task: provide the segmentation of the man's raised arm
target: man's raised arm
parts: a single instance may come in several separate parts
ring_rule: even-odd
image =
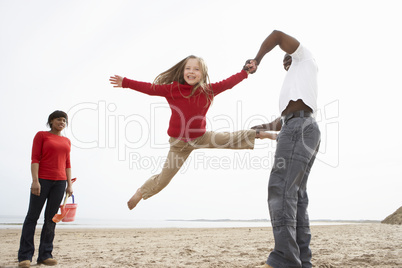
[[[254,60],[255,60],[257,65],[259,65],[263,57],[269,52],[276,46],[279,45],[280,48],[285,52],[289,54],[291,54],[295,52],[299,45],[299,41],[295,39],[295,38],[275,29],[263,42]]]

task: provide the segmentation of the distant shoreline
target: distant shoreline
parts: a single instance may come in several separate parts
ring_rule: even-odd
[[[268,219],[166,219],[164,220],[151,220],[149,221],[171,222],[270,222],[270,220]],[[321,219],[318,219],[314,220],[310,220],[310,222],[320,222],[349,223],[379,223],[382,221],[380,220],[341,220]],[[0,225],[21,225],[24,223],[22,222],[1,222],[1,219],[0,221]],[[79,220],[88,221],[88,220],[92,221],[96,220],[97,221],[109,221],[106,219],[81,219]],[[118,219],[114,221],[135,221],[137,220],[123,219]],[[38,219],[38,224],[40,223]]]
[[[57,224],[57,228],[67,229],[80,228],[88,229],[93,228],[98,229],[102,228],[111,229],[124,229],[163,228],[218,228],[267,227],[271,227],[271,222],[267,219],[251,219],[247,220],[241,219],[192,219],[188,220],[182,219],[152,220],[124,219],[125,220],[111,219],[83,219],[79,218],[72,222],[61,222]],[[343,225],[354,224],[377,223],[381,223],[381,221],[371,220],[332,220],[325,219],[321,220],[310,220],[311,225]],[[23,223],[23,219],[5,219],[0,217],[0,229],[15,229],[22,228]],[[38,220],[37,228],[41,228],[43,225],[43,219]]]
[[[169,221],[176,222],[174,221],[187,222],[270,222],[270,220],[266,219],[253,219],[249,220],[235,219],[194,219],[190,220],[178,219],[168,219],[165,221]],[[310,222],[326,222],[343,223],[341,222],[348,223],[379,223],[382,221],[380,220],[337,220],[323,219],[320,219],[316,220],[310,220]]]

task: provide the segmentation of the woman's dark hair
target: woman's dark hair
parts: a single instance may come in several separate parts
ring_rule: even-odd
[[[55,111],[49,115],[47,125],[48,126],[51,128],[52,128],[51,122],[53,119],[62,117],[66,119],[66,123],[68,126],[68,116],[65,112],[58,110]]]

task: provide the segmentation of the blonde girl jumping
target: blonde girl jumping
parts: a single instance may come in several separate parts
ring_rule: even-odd
[[[153,83],[142,82],[133,80],[117,75],[111,76],[109,80],[114,87],[129,88],[149,95],[165,97],[171,109],[171,116],[168,130],[170,149],[165,163],[160,174],[154,175],[147,180],[136,192],[127,203],[130,210],[136,206],[141,199],[147,199],[156,194],[166,187],[182,166],[190,154],[194,149],[207,148],[238,149],[253,149],[255,138],[265,139],[263,138],[276,139],[277,134],[252,130],[243,130],[230,133],[206,131],[206,114],[215,96],[233,87],[248,77],[248,74],[254,71],[255,65],[247,65],[238,73],[218,83],[210,83],[206,65],[201,57],[189,56],[179,62],[168,70],[157,76]]]

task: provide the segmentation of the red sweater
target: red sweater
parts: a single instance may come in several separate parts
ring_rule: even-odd
[[[39,163],[39,172],[38,176],[42,179],[53,180],[67,180],[66,171],[67,168],[71,168],[70,161],[70,157],[71,143],[69,139],[65,137],[56,135],[51,133],[47,131],[39,131],[34,138],[32,150],[32,163]]]
[[[193,139],[203,135],[206,131],[206,114],[211,104],[207,104],[207,99],[203,93],[199,94],[195,93],[192,97],[188,98],[184,97],[190,95],[193,86],[186,84],[179,84],[177,81],[167,85],[154,85],[151,83],[141,82],[124,78],[122,84],[122,88],[129,88],[149,95],[165,97],[168,102],[172,112],[167,133],[170,137],[179,138]],[[220,82],[211,84],[211,89],[214,95],[215,96],[228,89],[230,89],[249,76],[244,70]]]

